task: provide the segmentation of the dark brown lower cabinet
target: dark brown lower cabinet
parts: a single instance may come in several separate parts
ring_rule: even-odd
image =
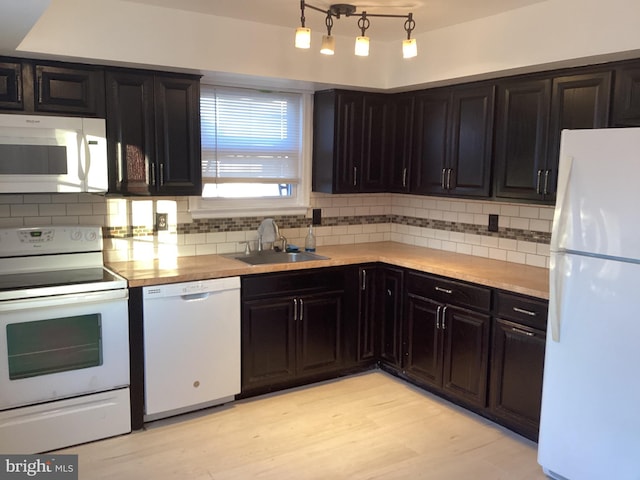
[[[546,335],[544,331],[501,319],[496,319],[494,323],[492,365],[490,391],[490,411],[506,426],[533,440],[537,440],[540,416],[542,386]]]
[[[493,323],[490,393],[489,409],[492,417],[505,426],[533,440],[537,440],[540,416],[546,335],[546,324],[548,309],[548,302],[541,300],[505,292],[497,291],[495,295],[495,304],[494,309],[496,313]]]
[[[448,396],[452,396],[479,407],[485,407],[487,387],[490,316],[437,302],[418,296],[409,294],[407,302],[407,347],[404,369],[405,373],[419,382],[440,390]]]
[[[250,396],[332,376],[343,368],[344,288],[344,273],[340,270],[328,269],[324,271],[307,271],[300,273],[268,274],[243,278],[241,332],[242,354],[242,396]]]
[[[379,288],[376,296],[379,328],[378,342],[379,346],[379,358],[382,363],[397,369],[401,368],[403,339],[402,334],[403,325],[404,269],[385,266],[378,269]]]
[[[402,369],[405,375],[419,383],[460,401],[466,405],[482,408],[486,407],[490,335],[490,291],[483,288],[421,274],[410,273],[407,280],[405,350]],[[481,311],[471,310],[468,306],[474,307]]]

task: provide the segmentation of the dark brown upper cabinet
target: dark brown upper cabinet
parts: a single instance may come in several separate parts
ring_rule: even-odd
[[[546,171],[547,157],[547,141],[551,92],[551,79],[539,79],[529,80],[525,79],[503,82],[498,85],[497,98],[495,157],[495,196],[524,199],[539,197],[542,179],[542,172]]]
[[[17,112],[69,115],[78,115],[105,118],[104,72],[103,67],[59,62],[49,62],[4,58],[0,63],[0,109]]]
[[[418,94],[415,99],[413,143],[414,147],[410,175],[410,192],[420,194],[450,195],[484,197],[490,196],[490,188],[495,89],[493,85],[485,84],[430,90]]]
[[[624,64],[616,68],[612,118],[611,125],[615,127],[636,127],[640,126],[640,62],[636,62]]]
[[[611,71],[602,70],[568,75],[533,79],[529,77],[501,82],[498,87],[498,113],[497,118],[495,194],[499,197],[535,200],[553,203],[555,199],[561,133],[563,129],[603,128],[608,126],[611,90]]]
[[[20,60],[12,61],[8,59],[4,59],[0,64],[0,109],[19,110],[23,110],[23,86],[22,65]]]
[[[386,161],[387,167],[387,185],[388,191],[398,193],[407,193],[409,190],[409,181],[411,164],[413,132],[414,110],[414,94],[397,94],[392,96],[389,102],[389,115],[390,120],[389,135],[388,139],[391,143],[388,150],[391,152],[390,158]]]
[[[386,190],[385,163],[388,153],[389,106],[386,96],[341,90],[318,91],[314,96],[313,152],[313,164],[312,185],[314,191],[329,193],[347,193],[380,192]]]
[[[199,81],[198,77],[175,75],[155,75],[151,72],[113,70],[106,73],[107,93],[107,125],[109,172],[109,193],[153,195],[201,195]]]

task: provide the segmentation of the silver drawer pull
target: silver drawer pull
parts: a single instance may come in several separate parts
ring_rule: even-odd
[[[512,331],[519,334],[525,335],[530,337],[534,337],[535,335],[534,333],[526,331],[516,328],[512,327]]]
[[[516,311],[514,312],[525,314],[529,316],[537,316],[536,312],[531,311],[516,307],[513,307],[513,311]]]
[[[448,294],[452,294],[453,292],[452,290],[443,288],[441,287],[436,286],[435,289],[437,291]]]

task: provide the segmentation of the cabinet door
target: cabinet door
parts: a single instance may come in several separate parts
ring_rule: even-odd
[[[611,71],[593,73],[555,78],[553,82],[549,144],[543,191],[547,200],[555,200],[561,133],[562,129],[580,129],[603,128],[608,126],[611,90]]]
[[[441,194],[446,192],[447,164],[449,137],[449,116],[451,97],[449,90],[439,90],[431,92],[424,93],[417,96],[415,100],[415,116],[414,147],[411,167],[410,192],[418,194]]]
[[[14,62],[0,62],[0,109],[19,110],[23,109],[23,85],[22,66],[20,61]]]
[[[87,116],[95,116],[104,117],[104,71],[96,68],[82,68],[78,67],[72,68],[35,64],[35,91],[36,95],[35,110],[43,112],[70,113],[83,114]]]
[[[488,372],[490,316],[447,305],[443,313],[444,355],[443,378],[443,389],[448,393],[465,400],[477,406],[482,407],[486,406],[486,399]]]
[[[412,152],[413,124],[413,118],[414,100],[413,95],[397,95],[391,101],[391,116],[392,120],[390,130],[391,154],[386,163],[388,165],[387,176],[387,185],[389,192],[406,193],[409,189],[410,164]]]
[[[174,77],[155,77],[154,84],[155,107],[156,147],[157,158],[156,167],[153,177],[158,193],[173,195],[202,195],[200,125],[200,92],[198,79]]]
[[[358,270],[359,290],[358,301],[358,317],[359,321],[358,330],[357,361],[363,361],[375,359],[377,353],[376,348],[376,321],[377,311],[378,289],[377,284],[378,272],[375,267],[360,267]]]
[[[490,395],[490,408],[493,414],[499,417],[506,425],[533,440],[537,440],[538,434],[541,404],[546,332],[526,326],[500,319],[494,322]]]
[[[611,125],[617,127],[640,126],[640,64],[636,63],[617,68],[615,72],[615,81],[612,120]]]
[[[297,298],[299,308],[297,318],[299,332],[298,343],[298,374],[304,375],[339,369],[342,364],[341,339],[343,290],[305,296]]]
[[[551,96],[551,79],[515,81],[500,84],[498,88],[495,155],[496,160],[495,175],[495,193],[497,197],[528,199],[541,199],[541,183],[546,164],[547,152],[547,137]]]
[[[420,382],[440,387],[442,383],[442,337],[439,322],[442,304],[409,293],[407,297],[406,332],[406,350],[403,368],[406,373]]]
[[[447,166],[450,170],[446,172],[448,190],[456,195],[475,196],[489,196],[492,153],[493,149],[493,127],[495,86],[491,85],[486,86],[458,88],[453,90],[452,102],[451,150]]]
[[[362,152],[360,165],[356,177],[358,181],[358,192],[380,192],[386,190],[386,166],[390,158],[390,138],[391,120],[389,103],[385,95],[367,94],[364,97],[364,110],[363,129]]]
[[[294,300],[290,297],[249,301],[242,301],[242,391],[244,392],[253,388],[274,385],[293,379],[296,375],[296,323],[294,319]]]
[[[350,193],[357,192],[361,183],[359,168],[361,164],[362,152],[363,110],[363,97],[361,92],[340,92],[337,96],[336,129],[335,150],[334,193]]]
[[[123,72],[106,72],[107,96],[107,137],[109,168],[109,193],[151,194],[150,185],[151,163],[155,161],[155,146],[153,92],[153,76]]]
[[[381,305],[378,309],[380,317],[380,357],[382,361],[396,368],[401,368],[402,363],[403,287],[403,271],[400,269],[388,268],[379,269],[380,285],[379,293],[377,296]]]

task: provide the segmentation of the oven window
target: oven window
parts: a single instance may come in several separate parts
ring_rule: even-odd
[[[101,318],[101,314],[92,314],[28,322],[8,324],[6,328],[7,334],[9,377],[13,380],[97,366],[102,365]]]

